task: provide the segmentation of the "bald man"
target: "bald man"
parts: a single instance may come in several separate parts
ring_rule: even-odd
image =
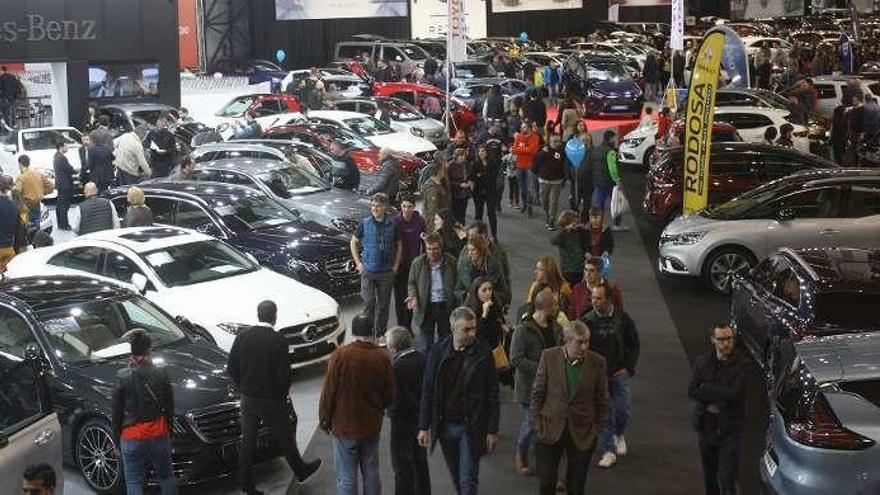
[[[103,230],[113,229],[118,226],[118,218],[116,217],[114,208],[109,200],[98,197],[98,188],[94,182],[88,182],[84,187],[84,195],[86,199],[79,205],[80,219],[77,231],[77,235],[82,235]]]

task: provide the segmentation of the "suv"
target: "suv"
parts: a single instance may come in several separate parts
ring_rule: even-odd
[[[645,97],[641,89],[618,58],[611,56],[599,56],[587,53],[574,53],[564,62],[564,75],[565,93],[573,96],[577,101],[582,102],[587,116],[611,115],[630,115],[636,117],[641,115]]]
[[[412,105],[396,98],[378,97],[370,98],[340,99],[333,103],[333,109],[365,114],[379,118],[383,112],[387,114],[387,124],[397,132],[408,132],[417,137],[424,138],[428,140],[438,147],[445,147],[447,143],[447,138],[444,125],[436,119],[429,118]]]
[[[155,223],[190,228],[225,241],[241,251],[252,254],[261,265],[288,276],[337,298],[348,297],[359,293],[360,284],[351,260],[348,241],[343,239],[338,231],[327,229],[313,222],[308,222],[259,191],[243,186],[211,182],[171,181],[157,181],[140,184],[146,198],[146,204],[152,211]],[[115,188],[104,194],[112,201],[118,213],[123,217],[127,207],[126,188]]]
[[[0,282],[0,359],[38,360],[49,385],[51,399],[63,428],[63,458],[79,471],[90,489],[101,494],[118,493],[124,490],[121,461],[111,428],[113,386],[117,372],[128,365],[129,347],[118,340],[124,333],[135,328],[145,329],[153,341],[152,360],[168,371],[175,394],[172,465],[179,484],[190,484],[233,473],[236,468],[239,435],[239,396],[225,371],[227,355],[207,340],[182,318],[176,319],[139,295],[111,284],[103,284],[86,277],[33,277]],[[260,460],[267,460],[279,454],[268,432],[261,432],[258,442]],[[21,398],[34,391],[23,376],[20,390]],[[43,438],[53,439],[48,432]]]
[[[829,119],[832,117],[834,108],[840,104],[843,95],[843,91],[847,84],[852,80],[856,81],[863,94],[867,96],[872,95],[880,97],[880,83],[867,81],[856,76],[834,75],[827,76],[819,76],[812,78],[815,87],[818,93],[818,98],[816,104],[816,112],[823,117]],[[782,93],[786,95],[795,93],[799,89],[800,81]]]
[[[708,184],[709,188],[708,205],[718,204],[759,185],[805,169],[838,167],[833,162],[788,148],[755,143],[732,142],[728,143],[712,143],[711,148]],[[646,191],[643,203],[644,210],[648,215],[668,223],[681,213],[683,193],[681,187],[683,173],[682,169],[684,150],[681,146],[668,149],[650,169],[646,178]]]
[[[730,316],[741,341],[765,370],[769,379],[771,418],[764,454],[759,468],[761,481],[767,493],[834,494],[880,493],[880,480],[875,475],[880,459],[880,417],[876,414],[880,400],[880,373],[875,365],[880,349],[880,250],[828,249],[780,250],[757,265],[749,276],[735,281]]]
[[[295,96],[288,94],[276,94],[267,93],[263,94],[253,94],[238,96],[232,99],[217,111],[214,120],[208,124],[217,125],[224,123],[232,124],[243,118],[248,113],[254,116],[263,128],[267,129],[281,120],[280,116],[300,112],[300,105]]]
[[[651,125],[641,125],[623,137],[618,148],[618,161],[625,164],[642,165],[648,169],[651,164],[665,149],[661,143],[659,150],[656,142],[657,122],[653,120]],[[733,125],[722,122],[714,122],[711,136],[712,142],[740,142],[744,140]],[[674,140],[680,143],[684,141],[685,127],[683,121],[678,121],[673,125],[668,134],[670,142]]]
[[[659,268],[663,274],[701,277],[705,284],[720,293],[728,292],[733,278],[779,248],[785,246],[793,248],[854,246],[876,246],[880,229],[880,170],[838,169],[805,171],[765,184],[734,199],[696,214],[678,218],[667,226],[660,237]]]
[[[332,58],[336,65],[345,65],[354,60],[361,60],[364,52],[373,60],[381,60],[399,64],[401,69],[401,76],[410,75],[417,68],[423,68],[425,62],[430,56],[424,49],[415,44],[408,42],[369,40],[361,41],[343,41],[336,44]]]

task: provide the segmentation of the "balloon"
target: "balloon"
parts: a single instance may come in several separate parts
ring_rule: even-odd
[[[581,140],[575,137],[566,142],[565,153],[570,162],[570,167],[576,168],[580,165],[587,151],[585,146]]]
[[[276,53],[276,58],[279,63],[283,63],[286,57],[286,53],[283,49],[279,49]]]
[[[519,37],[520,41],[524,42],[528,41],[528,36],[526,32],[524,31],[520,33]]]

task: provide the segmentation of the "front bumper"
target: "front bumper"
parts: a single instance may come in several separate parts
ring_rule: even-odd
[[[324,292],[337,300],[352,297],[360,293],[360,278],[356,272],[353,262],[349,256],[345,256],[320,262],[320,269],[315,272],[298,271],[294,272],[288,271],[284,273],[304,284]]]
[[[650,146],[653,144],[653,139],[645,138],[639,145],[634,146],[625,140],[620,143],[618,150],[618,162],[622,163],[640,165],[645,164],[644,160],[645,154]]]
[[[659,247],[658,268],[660,272],[666,275],[689,277],[696,277],[700,275],[700,268],[697,256],[698,251],[696,245],[675,245],[671,243],[661,243]]]
[[[628,115],[636,117],[641,116],[644,100],[642,96],[635,98],[601,97],[588,97],[586,101],[586,114],[593,116],[615,116]]]

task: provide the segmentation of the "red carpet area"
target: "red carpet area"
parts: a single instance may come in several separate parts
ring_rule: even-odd
[[[631,118],[617,118],[612,117],[608,118],[585,118],[584,120],[587,125],[587,129],[591,132],[607,129],[614,129],[619,137],[621,137],[636,128],[640,122],[640,118],[635,119]],[[557,121],[558,108],[554,106],[549,106],[547,110],[547,120]]]

